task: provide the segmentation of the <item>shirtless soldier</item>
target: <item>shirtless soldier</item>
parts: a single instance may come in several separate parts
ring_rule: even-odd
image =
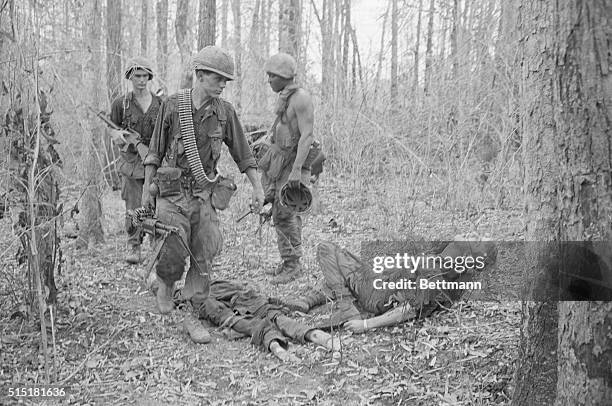
[[[300,259],[302,255],[301,239],[302,221],[299,214],[280,204],[280,190],[286,183],[290,187],[298,187],[300,182],[307,186],[310,182],[310,168],[304,167],[313,139],[314,108],[310,94],[295,83],[296,69],[296,61],[291,55],[280,53],[271,57],[265,64],[265,70],[268,75],[268,82],[273,91],[279,94],[275,110],[276,119],[272,129],[271,145],[267,155],[262,160],[260,166],[263,172],[262,177],[266,195],[266,201],[272,201],[272,216],[277,234],[277,242],[282,261],[277,268],[267,272],[276,276],[272,283],[287,283],[300,276]]]

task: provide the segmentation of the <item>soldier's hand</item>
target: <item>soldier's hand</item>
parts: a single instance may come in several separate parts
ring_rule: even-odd
[[[364,320],[358,319],[356,320],[350,320],[344,323],[344,328],[348,330],[358,334],[363,333],[368,330],[365,327]]]
[[[253,193],[252,197],[251,206],[253,213],[258,214],[259,214],[264,204],[264,193],[262,189],[260,188],[255,187],[254,189],[253,187]]]
[[[288,179],[288,186],[291,188],[297,188],[300,186],[301,178],[301,169],[297,169],[293,168],[291,172]]]
[[[125,131],[112,129],[109,129],[109,133],[111,137],[114,144],[121,148],[125,146],[127,143],[126,136],[130,134],[129,133]]]
[[[150,192],[147,188],[143,188],[142,196],[141,201],[142,207],[146,208],[155,209],[155,198]]]

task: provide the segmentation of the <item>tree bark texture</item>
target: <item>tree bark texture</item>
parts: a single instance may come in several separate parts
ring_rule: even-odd
[[[232,8],[234,27],[233,41],[235,56],[235,81],[234,85],[235,93],[235,105],[238,111],[240,111],[242,103],[242,56],[241,33],[241,13],[240,0],[232,0]]]
[[[206,46],[215,44],[216,38],[216,0],[199,0],[199,7],[198,42],[198,51]]]
[[[413,87],[415,90],[418,88],[419,76],[419,57],[420,39],[422,19],[422,6],[423,0],[419,0],[417,11],[416,39],[415,46],[413,51],[414,55],[414,78]]]
[[[427,34],[426,47],[425,70],[425,77],[424,92],[427,93],[430,83],[431,77],[433,50],[433,30],[434,20],[435,4],[434,0],[430,0],[429,15]]]
[[[87,184],[83,195],[82,214],[82,222],[79,230],[78,243],[78,248],[87,248],[90,241],[97,243],[103,242],[103,232],[101,220],[102,212],[100,178],[101,167],[99,159],[103,129],[97,117],[87,109],[86,117],[90,126],[90,138],[87,146],[88,156],[86,170]],[[100,79],[101,73],[99,49],[101,49],[101,0],[92,0],[87,3],[88,29],[88,59],[85,74],[85,82],[90,99],[89,103],[97,112],[101,109],[102,91]]]
[[[527,221],[527,240],[609,240],[612,217],[612,185],[610,169],[612,165],[612,131],[609,124],[612,120],[612,79],[610,72],[612,57],[612,33],[609,22],[612,18],[612,5],[602,0],[574,0],[562,2],[523,0],[519,9],[518,23],[521,54],[522,77],[521,100],[522,109]],[[556,304],[539,303],[528,306],[525,318],[533,323],[523,328],[513,405],[608,405],[612,396],[612,367],[610,304],[593,302],[561,302],[557,308]],[[546,281],[548,276],[543,269],[536,269],[531,276]],[[539,252],[544,258],[547,252]]]
[[[121,59],[122,18],[122,0],[106,0],[106,40],[107,56],[106,60],[107,64],[107,81],[108,97],[110,101],[114,100],[117,96],[121,94],[121,82],[122,78]]]
[[[394,106],[397,100],[398,82],[398,9],[397,0],[391,0],[391,84],[390,86],[391,102]]]
[[[167,87],[166,79],[167,69],[168,45],[168,0],[158,0],[156,5],[157,17],[157,60],[158,78],[162,84],[164,91]]]
[[[175,23],[175,35],[181,59],[181,69],[180,88],[190,88],[192,85],[192,71],[190,66],[191,54],[191,49],[188,30],[188,21],[190,0],[178,0]]]
[[[227,49],[228,43],[228,17],[229,3],[228,5],[229,0],[222,0],[221,5],[221,46],[223,49]]]

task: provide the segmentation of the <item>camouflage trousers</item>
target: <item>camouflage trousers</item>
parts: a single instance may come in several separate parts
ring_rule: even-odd
[[[122,176],[122,182],[121,197],[125,202],[126,211],[135,209],[141,207],[141,202],[144,179],[136,179],[125,176]],[[128,230],[135,228],[130,226],[130,221],[126,217],[125,224],[125,228],[128,233],[128,244],[131,246],[137,246],[141,244],[143,239],[143,233],[141,229],[136,229],[130,233]]]
[[[200,317],[205,318],[217,325],[231,328],[239,333],[251,337],[251,342],[264,350],[269,350],[270,343],[275,340],[285,348],[289,339],[299,342],[304,344],[306,335],[312,328],[285,315],[281,306],[274,304],[272,300],[267,297],[233,282],[220,280],[212,282],[209,297],[200,308]]]
[[[190,267],[187,273],[182,294],[183,298],[190,299],[197,309],[208,296],[205,288],[206,284],[206,278],[203,274],[210,274],[213,258],[220,252],[223,241],[219,226],[219,219],[215,209],[211,205],[210,196],[195,196],[189,192],[184,192],[180,195],[161,198],[157,198],[156,206],[157,216],[161,222],[179,228],[180,236],[190,249],[196,260],[190,259]],[[160,252],[156,269],[158,277],[169,286],[181,279],[189,254],[176,234],[170,234]],[[199,265],[200,273],[196,267],[195,262]]]
[[[262,183],[267,196],[274,196],[272,211],[272,218],[277,236],[277,243],[280,256],[283,261],[292,260],[299,260],[302,256],[302,217],[292,210],[280,204],[280,191],[283,185],[287,182],[291,168],[289,167],[284,171],[276,182],[268,181],[266,175],[262,176]],[[304,184],[309,184],[310,180],[310,170],[302,170],[301,178]]]

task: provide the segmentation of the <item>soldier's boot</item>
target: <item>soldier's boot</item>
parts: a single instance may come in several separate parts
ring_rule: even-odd
[[[184,329],[187,331],[191,339],[194,343],[201,344],[209,343],[211,341],[211,337],[208,331],[201,323],[198,319],[191,314],[186,314],[183,324]]]
[[[137,264],[141,262],[141,249],[140,245],[132,245],[134,246],[130,247],[130,251],[126,257],[126,262],[130,264]]]
[[[301,265],[298,259],[291,259],[289,260],[285,260],[281,263],[280,267],[281,269],[279,273],[270,283],[277,284],[285,284],[290,282],[296,279],[301,276]]]
[[[163,314],[167,314],[171,312],[174,307],[174,303],[172,299],[172,293],[173,287],[166,285],[166,283],[160,280],[158,284],[156,295],[157,306],[160,313]]]
[[[316,290],[311,290],[304,295],[296,298],[291,298],[283,300],[281,303],[291,310],[296,310],[301,312],[306,313],[311,309],[325,303],[327,298],[323,292]]]

